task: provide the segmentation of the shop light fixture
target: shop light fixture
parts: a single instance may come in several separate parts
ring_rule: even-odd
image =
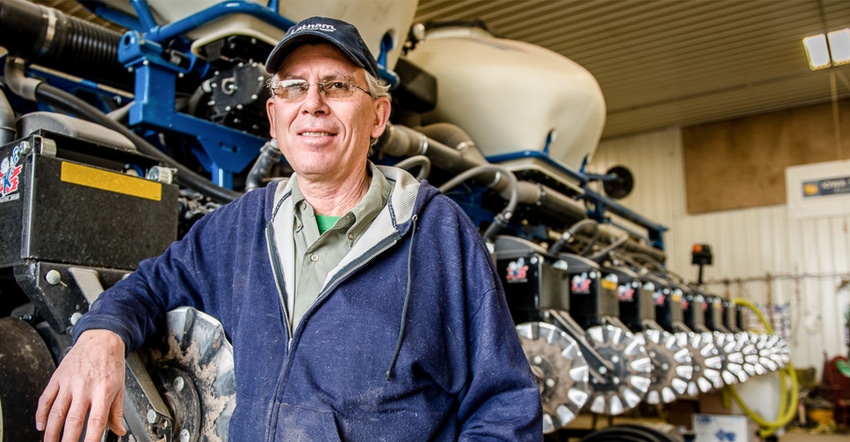
[[[850,28],[845,28],[845,29],[829,32],[827,35],[830,51],[832,63],[834,65],[840,65],[850,63]]]
[[[810,36],[803,38],[803,42],[807,55],[810,67],[813,70],[821,69],[850,63],[850,28],[840,29],[826,34],[819,34]]]

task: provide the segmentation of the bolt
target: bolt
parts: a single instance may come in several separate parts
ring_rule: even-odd
[[[256,94],[252,94],[251,97],[252,100],[254,100],[258,99],[258,95]]]
[[[619,384],[620,382],[620,378],[615,376],[612,380],[613,383],[615,384]]]
[[[179,376],[174,380],[174,387],[177,392],[181,392],[185,386],[185,382],[183,378]]]
[[[664,369],[665,371],[669,369],[669,364],[665,363],[664,364],[663,363],[661,367],[663,371]]]
[[[616,356],[612,356],[611,358],[611,362],[616,363],[620,362],[619,361],[619,358]]]
[[[147,420],[150,424],[154,424],[156,422],[157,418],[157,414],[153,409],[149,409],[147,412],[146,416]]]
[[[542,362],[542,357],[540,356],[535,356],[533,360],[534,364],[536,365],[540,365]]]
[[[180,433],[179,438],[180,436],[180,442],[189,442],[191,437],[190,433],[187,429],[183,429]]]
[[[603,375],[607,373],[607,368],[603,366],[602,365],[599,369],[599,373]]]
[[[70,320],[72,326],[76,324],[82,316],[82,314],[78,312],[76,312],[71,315]]]
[[[552,388],[555,386],[555,380],[550,378],[546,380],[546,385],[547,387]]]
[[[61,279],[61,273],[54,269],[47,272],[44,277],[48,284],[52,285],[56,285],[62,282]]]

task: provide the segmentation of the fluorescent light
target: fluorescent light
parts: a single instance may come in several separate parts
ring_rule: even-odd
[[[850,63],[850,28],[845,28],[845,29],[833,31],[827,34],[828,38],[830,52],[833,65],[838,65]]]
[[[806,50],[810,67],[812,70],[826,68],[831,66],[829,50],[827,44],[827,40],[825,34],[819,34],[803,38],[803,44]]]

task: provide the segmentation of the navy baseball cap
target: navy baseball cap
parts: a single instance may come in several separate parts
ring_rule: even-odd
[[[322,17],[310,17],[290,27],[283,38],[271,52],[265,64],[266,71],[271,74],[276,73],[287,56],[296,48],[302,44],[320,42],[333,44],[349,57],[355,64],[365,69],[376,78],[379,78],[378,67],[376,60],[362,38],[358,30],[353,25],[337,19]]]

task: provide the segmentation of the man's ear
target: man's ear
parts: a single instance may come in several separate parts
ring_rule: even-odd
[[[391,113],[391,105],[389,99],[384,96],[374,100],[375,120],[375,124],[371,134],[371,138],[375,139],[381,136],[385,129]]]
[[[276,136],[275,121],[274,98],[268,98],[266,104],[267,116],[269,120],[269,126],[270,136],[273,140]]]

